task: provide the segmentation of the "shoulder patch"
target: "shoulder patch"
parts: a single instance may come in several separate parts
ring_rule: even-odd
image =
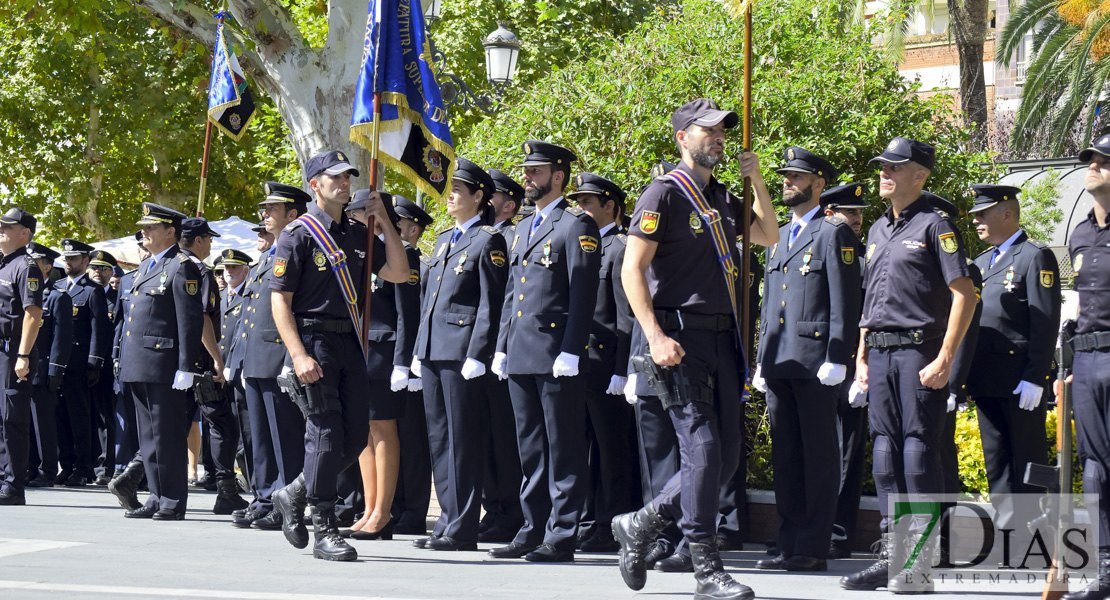
[[[644,210],[639,221],[639,226],[642,232],[648,234],[654,233],[657,230],[661,216],[659,212]]]
[[[501,267],[505,265],[506,261],[506,257],[504,252],[499,250],[491,250],[490,253],[491,262],[497,267]]]
[[[564,211],[575,216],[580,216],[586,213],[579,207],[575,206],[569,208]]]
[[[944,233],[939,236],[939,240],[941,248],[944,252],[951,254],[956,252],[958,249],[958,242],[956,238],[956,234],[952,232]]]
[[[419,270],[414,269],[410,269],[409,273],[409,277],[407,283],[411,285],[415,285],[419,284],[420,280],[420,275]]]
[[[273,270],[273,275],[277,277],[281,277],[285,274],[287,263],[287,259],[279,257],[275,259],[275,262]]]
[[[178,258],[181,263],[185,263],[189,261],[189,257],[187,256],[183,253],[179,254],[178,253]]]
[[[825,220],[831,224],[836,225],[843,224],[847,222],[842,218],[834,215],[825,216]]]
[[[587,253],[593,253],[597,250],[598,244],[598,239],[594,236],[583,235],[579,237],[579,242],[582,249]]]
[[[1048,248],[1048,245],[1044,242],[1040,240],[1029,238],[1026,242],[1037,248],[1042,249]]]
[[[498,231],[497,229],[491,226],[485,225],[487,226],[482,226],[481,230],[491,234],[495,234],[499,232]]]

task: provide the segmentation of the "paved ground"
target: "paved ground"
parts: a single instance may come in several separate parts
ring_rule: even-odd
[[[28,507],[0,507],[0,599],[91,598],[218,598],[252,600],[349,600],[357,598],[571,598],[576,599],[691,598],[693,589],[693,575],[650,573],[647,587],[639,593],[627,589],[620,579],[614,554],[579,554],[575,564],[545,565],[489,559],[485,552],[441,553],[414,549],[411,536],[399,536],[392,541],[355,542],[361,558],[355,564],[331,563],[311,558],[311,548],[300,552],[287,544],[280,533],[233,529],[227,517],[210,514],[215,493],[190,494],[187,520],[178,523],[128,520],[105,488],[76,489],[28,490]],[[869,564],[865,558],[831,561],[829,573],[807,575],[755,571],[753,562],[764,555],[754,550],[725,553],[725,563],[734,576],[754,588],[759,598],[814,599],[848,598],[862,600],[891,597],[887,592],[844,592],[837,584],[839,577]],[[1039,597],[1039,586],[1004,584],[980,587],[947,583],[937,586],[944,596],[990,600]]]

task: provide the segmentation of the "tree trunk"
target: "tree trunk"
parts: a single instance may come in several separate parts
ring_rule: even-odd
[[[972,138],[972,149],[979,150],[986,146],[988,123],[988,113],[983,58],[989,14],[988,9],[988,0],[958,0],[948,2],[953,37],[959,54],[960,88],[960,98],[961,108],[967,120],[974,125],[976,130]]]
[[[88,124],[86,136],[87,144],[84,150],[84,156],[89,168],[89,191],[87,199],[72,195],[67,195],[67,202],[76,215],[78,222],[98,239],[105,239],[111,236],[108,228],[99,217],[97,210],[103,187],[103,159],[97,147],[99,136],[99,117],[100,113],[98,101],[102,85],[96,55],[97,43],[94,42],[92,57],[89,61],[89,79],[97,99],[90,103]]]

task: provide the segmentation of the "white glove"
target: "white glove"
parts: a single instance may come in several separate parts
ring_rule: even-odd
[[[623,395],[626,382],[626,377],[614,375],[611,378],[610,383],[606,391],[607,394],[614,395]]]
[[[956,407],[957,402],[956,401],[956,395],[951,392],[947,399],[946,412],[952,412]]]
[[[845,365],[824,362],[818,370],[817,377],[822,384],[828,386],[836,386],[843,382],[847,374],[847,370]]]
[[[639,374],[633,371],[627,378],[624,388],[624,393],[626,400],[629,404],[635,405],[638,401],[638,397],[636,393],[636,390]]]
[[[491,371],[501,380],[507,379],[507,376],[505,372],[506,362],[507,357],[505,353],[501,352],[496,352],[492,360]]]
[[[419,358],[414,357],[411,364],[410,368],[411,376],[417,378],[421,377],[422,373],[422,364]]]
[[[397,392],[405,390],[408,386],[409,374],[409,368],[398,366],[394,366],[393,370],[390,377],[390,388],[392,392]]]
[[[467,358],[461,370],[462,377],[467,380],[471,380],[485,374],[486,368],[484,364],[472,358]]]
[[[1023,410],[1031,411],[1038,407],[1041,402],[1043,395],[1043,387],[1023,380],[1012,393],[1020,396],[1019,407]]]
[[[408,385],[407,387],[408,391],[413,392],[422,391],[422,379],[418,378],[410,378],[408,381]]]
[[[852,408],[860,408],[868,405],[868,393],[860,387],[858,381],[853,381],[848,394],[849,403]]]
[[[557,378],[565,376],[576,376],[579,372],[578,367],[579,357],[562,351],[557,357],[553,365],[553,376]]]
[[[231,371],[229,367],[225,367],[222,371],[222,374],[225,381],[231,381]]]
[[[765,393],[767,392],[766,381],[762,374],[762,369],[761,365],[758,365],[751,381],[751,386],[761,392]]]
[[[186,390],[192,387],[195,375],[194,373],[177,370],[171,387],[176,390]]]
[[[960,404],[957,408],[958,412],[964,413],[970,410],[970,403],[966,402]]]

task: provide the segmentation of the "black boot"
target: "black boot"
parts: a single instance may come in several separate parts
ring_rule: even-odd
[[[697,584],[693,600],[752,600],[755,596],[754,591],[749,587],[741,584],[732,579],[725,571],[716,546],[712,544],[700,543],[690,543],[691,558]]]
[[[926,538],[922,544],[921,535],[907,535],[902,546],[903,551],[894,557],[896,564],[904,565],[909,559],[914,549],[918,549],[918,554],[908,568],[902,568],[898,573],[888,581],[887,587],[889,591],[895,594],[925,594],[934,592],[934,583],[932,579],[932,564],[935,554],[936,538]],[[920,542],[920,549],[916,548]]]
[[[136,510],[143,507],[137,497],[138,487],[144,475],[144,468],[142,460],[136,459],[128,463],[123,472],[108,483],[108,489],[117,499],[121,507],[127,510]]]
[[[236,480],[233,478],[219,480],[217,483],[217,497],[213,509],[213,513],[221,515],[230,515],[234,510],[247,508],[250,503],[239,495]]]
[[[631,590],[641,590],[646,583],[646,570],[645,557],[648,552],[650,544],[667,525],[667,521],[656,512],[653,505],[650,503],[634,513],[626,513],[613,518],[611,526],[614,538],[620,543],[620,572],[625,583]]]
[[[842,577],[839,584],[843,589],[854,590],[865,590],[872,591],[886,586],[889,580],[889,549],[892,538],[891,534],[883,534],[881,539],[876,543],[878,547],[876,551],[878,560],[865,569],[856,573]]]
[[[309,540],[307,528],[304,522],[304,513],[306,506],[306,490],[303,472],[290,484],[276,491],[272,496],[273,507],[282,514],[282,530],[288,542],[296,548],[303,549],[307,547]]]
[[[332,561],[353,561],[357,559],[357,551],[346,542],[339,534],[334,511],[335,502],[319,504],[313,507],[314,543],[313,554],[315,558]]]
[[[1091,583],[1088,587],[1083,590],[1066,594],[1060,600],[1102,600],[1110,598],[1110,552],[1104,551],[1099,551],[1099,567],[1097,579]]]

